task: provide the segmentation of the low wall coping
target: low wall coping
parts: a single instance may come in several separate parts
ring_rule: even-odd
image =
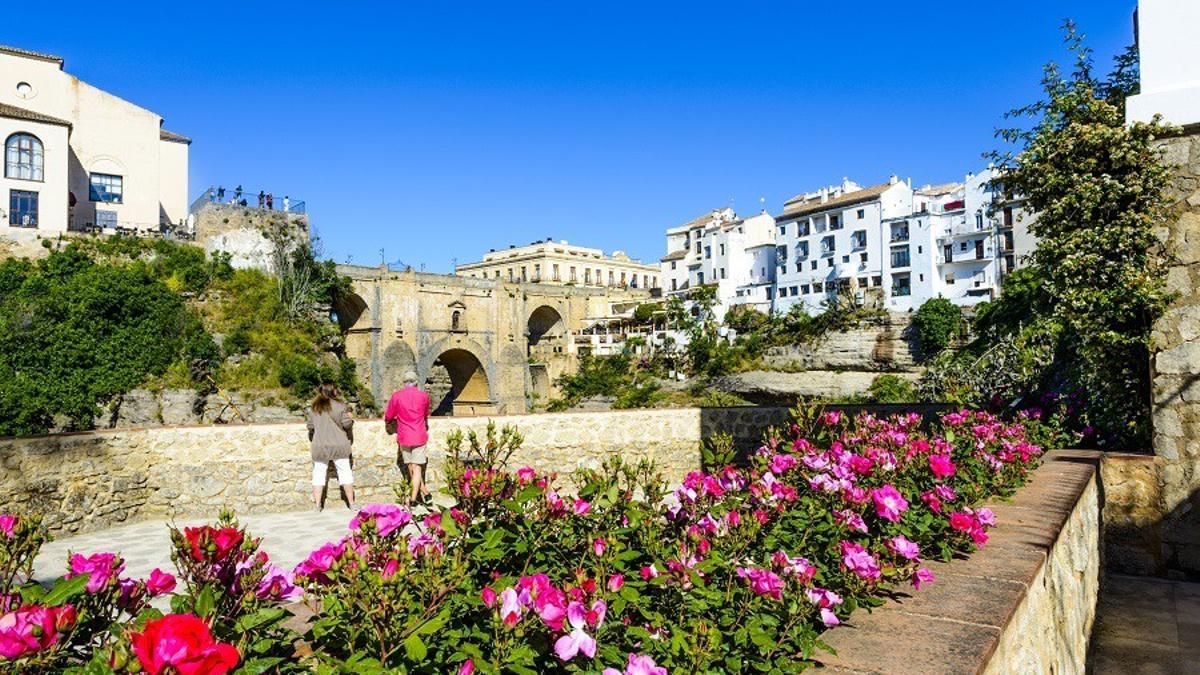
[[[958,557],[949,562],[928,562],[936,582],[917,592],[908,587],[895,589],[896,595],[874,611],[858,610],[843,625],[826,632],[821,639],[836,651],[836,655],[820,655],[816,658],[832,673],[983,673],[997,648],[1004,629],[1026,597],[1087,486],[1095,479],[1101,452],[1064,450],[1047,453],[1041,466],[1033,472],[1030,481],[1009,500],[996,500],[988,504],[998,520],[986,545],[968,557]]]

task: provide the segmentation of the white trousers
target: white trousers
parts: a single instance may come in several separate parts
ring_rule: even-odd
[[[350,459],[348,458],[339,459],[333,460],[338,478],[339,485],[346,486],[353,484],[353,476]],[[312,481],[313,487],[322,487],[325,485],[329,462],[325,461],[318,461],[314,460]]]

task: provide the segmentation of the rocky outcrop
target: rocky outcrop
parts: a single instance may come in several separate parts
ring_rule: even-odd
[[[911,336],[909,316],[902,314],[890,314],[886,318],[848,330],[829,333],[811,342],[770,348],[763,357],[763,362],[769,369],[791,371],[849,370],[875,372],[907,372],[917,370],[915,341]]]
[[[239,394],[227,397],[220,395],[204,395],[192,389],[165,389],[158,391],[135,389],[120,396],[113,404],[111,413],[107,412],[98,422],[99,426],[107,428],[137,428],[202,424],[293,422],[303,418],[303,412],[291,409],[271,399],[259,399]]]
[[[713,385],[719,390],[735,394],[755,403],[765,405],[780,404],[787,405],[798,399],[809,398],[839,399],[865,394],[880,372],[844,372],[817,370],[801,372],[749,371],[719,378]],[[915,381],[918,375],[911,373],[899,373],[898,376]]]

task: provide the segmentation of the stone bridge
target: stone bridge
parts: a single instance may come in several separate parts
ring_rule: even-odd
[[[368,384],[377,401],[383,402],[399,384],[405,371],[414,370],[430,392],[437,415],[514,414],[526,412],[535,400],[545,401],[554,394],[554,381],[577,366],[573,334],[585,327],[587,320],[609,316],[648,300],[649,291],[619,288],[597,288],[528,283],[515,283],[409,271],[395,272],[382,268],[342,265],[338,270],[353,280],[355,294],[335,308],[336,318],[346,334],[346,353],[356,361],[360,377]]]

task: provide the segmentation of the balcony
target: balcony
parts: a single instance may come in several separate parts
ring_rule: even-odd
[[[195,213],[210,205],[223,205],[246,208],[252,208],[292,214],[306,214],[306,203],[302,200],[293,200],[287,195],[280,197],[262,190],[256,192],[252,190],[245,191],[240,187],[228,189],[222,186],[215,186],[207,189],[190,204],[189,213]],[[259,197],[261,193],[261,202]]]
[[[911,286],[893,286],[891,289],[891,297],[906,297],[911,295]]]
[[[909,230],[906,226],[904,229],[894,230],[891,232],[890,243],[897,243],[908,242],[910,237]]]
[[[984,261],[989,261],[993,258],[986,252],[981,254],[973,251],[949,256],[939,255],[936,262],[940,265],[950,264],[969,263]]]

